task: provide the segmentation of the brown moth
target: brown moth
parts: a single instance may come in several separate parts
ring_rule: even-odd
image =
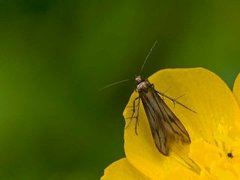
[[[173,102],[174,104],[178,104],[193,112],[195,112],[183,104],[172,98],[164,94],[159,92],[155,89],[153,84],[151,84],[148,80],[143,78],[140,75],[135,78],[135,82],[137,83],[136,91],[137,91],[139,95],[133,102],[133,113],[130,119],[136,118],[135,129],[135,133],[137,134],[138,117],[138,113],[140,105],[140,99],[142,103],[150,126],[153,139],[157,148],[163,155],[167,156],[169,153],[169,143],[171,139],[180,139],[184,143],[191,143],[191,141],[188,132],[178,118],[167,105],[162,98],[167,98]],[[146,57],[141,67],[139,74],[141,73],[147,61],[150,54],[157,43],[156,40]],[[102,88],[101,90],[130,80],[129,79],[124,80],[112,83]],[[126,127],[130,124],[131,120],[126,126]]]
[[[167,156],[169,152],[169,145],[168,143],[171,138],[178,139],[185,143],[190,143],[191,141],[188,132],[178,118],[167,105],[162,98],[165,97],[178,104],[194,112],[194,111],[190,109],[181,103],[167,96],[166,95],[155,90],[154,85],[150,83],[147,79],[142,78],[140,75],[135,78],[137,85],[136,91],[138,92],[139,96],[134,100],[133,105],[133,112],[132,119],[134,114],[138,112],[140,104],[140,99],[142,103],[150,126],[153,139],[157,148],[163,155]],[[137,114],[136,119],[137,121],[135,125],[135,130],[137,134],[138,117],[138,114]],[[135,103],[138,99],[138,103],[137,111],[135,111]]]

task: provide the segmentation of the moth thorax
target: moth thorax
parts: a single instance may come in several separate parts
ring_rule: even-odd
[[[137,85],[137,91],[140,92],[144,92],[142,91],[147,92],[148,91],[149,85],[148,81],[145,80],[141,82]]]

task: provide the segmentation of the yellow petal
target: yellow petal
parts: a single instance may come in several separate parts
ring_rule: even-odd
[[[218,141],[218,136],[228,135],[234,128],[233,123],[240,119],[240,112],[236,101],[232,93],[224,82],[217,76],[213,73],[203,68],[193,68],[189,69],[167,69],[159,71],[148,78],[150,82],[154,84],[155,89],[173,98],[185,95],[177,100],[198,113],[194,113],[179,105],[174,106],[173,103],[165,98],[164,100],[172,110],[179,118],[189,133],[192,140],[200,138],[204,139],[205,141],[213,144]],[[186,159],[181,161],[182,156],[177,151],[174,147],[174,153],[170,146],[170,156],[166,157],[159,153],[154,144],[146,116],[141,103],[140,103],[138,135],[136,135],[134,130],[135,124],[134,119],[125,129],[124,137],[125,141],[125,151],[128,161],[147,176],[152,178],[157,177],[166,178],[173,177],[174,173],[180,171],[192,177],[196,175],[197,169],[195,172],[190,170],[190,168],[183,168],[187,163],[192,161]],[[130,98],[129,102],[124,112],[124,116],[128,125],[129,121],[129,118],[132,114],[131,105],[132,107],[134,98],[138,96],[135,91]],[[179,152],[181,149],[186,155],[190,147],[187,146],[179,148]]]
[[[233,94],[234,94],[240,108],[240,72],[235,80],[233,88]],[[238,128],[239,130],[240,128],[240,121],[239,119],[236,123],[236,125]]]
[[[239,73],[234,83],[233,92],[239,104],[240,107],[240,73]]]
[[[149,179],[147,178],[137,170],[128,162],[126,158],[123,158],[113,163],[104,170],[104,176],[101,177],[101,180],[135,180],[137,179],[142,180]]]

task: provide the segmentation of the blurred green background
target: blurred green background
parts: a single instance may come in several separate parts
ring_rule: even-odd
[[[78,1],[42,0],[0,0],[0,179],[7,180],[64,180],[99,179],[103,172],[104,168],[112,162],[124,156],[123,143],[123,137],[124,121],[122,115],[123,110],[134,87],[134,82],[128,82],[102,91],[98,89],[109,83],[128,78],[133,78],[139,71],[145,57],[154,41],[158,39],[158,44],[152,53],[146,65],[143,73],[146,77],[162,68],[187,67],[201,66],[212,70],[224,79],[231,88],[240,66],[240,1],[233,0],[227,1],[216,0],[196,1],[187,0],[179,1],[175,0],[147,1],[138,0],[128,1],[90,1],[82,0]]]

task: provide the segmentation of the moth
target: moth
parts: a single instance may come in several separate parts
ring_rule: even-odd
[[[136,91],[138,92],[139,96],[134,100],[133,105],[133,114],[136,113],[135,108],[137,99],[138,101],[138,108],[137,113],[140,105],[140,99],[142,103],[149,123],[149,124],[154,141],[157,148],[163,155],[167,156],[169,153],[169,140],[173,138],[176,139],[180,139],[183,143],[187,143],[187,144],[191,143],[190,137],[187,131],[184,126],[179,119],[166,104],[163,99],[163,96],[171,100],[175,103],[179,104],[192,111],[193,111],[183,104],[169,97],[162,93],[158,92],[150,82],[139,75],[135,79],[137,86]],[[135,130],[137,134],[137,126],[138,122],[136,122],[135,126]],[[136,118],[138,121],[138,115]]]
[[[136,90],[139,95],[133,102],[133,112],[130,118],[131,120],[134,118],[136,119],[135,128],[135,133],[137,134],[138,117],[138,113],[140,105],[140,99],[142,103],[150,126],[153,139],[157,148],[163,155],[167,156],[169,153],[169,144],[170,140],[175,139],[180,139],[183,143],[187,143],[187,144],[191,143],[190,137],[187,131],[181,122],[178,118],[166,104],[163,99],[165,97],[171,100],[175,105],[175,103],[180,105],[193,112],[195,112],[183,104],[168,96],[164,94],[159,92],[155,89],[153,84],[152,84],[146,79],[139,75],[140,76],[136,76],[135,81],[137,84]],[[147,60],[153,49],[157,43],[156,40],[146,57],[141,67],[139,74],[141,74]],[[112,83],[102,88],[101,90],[130,80],[132,79],[127,79]],[[137,110],[136,107],[136,101],[138,101],[137,106]],[[126,127],[130,124],[131,123],[127,123]],[[136,116],[133,115],[136,114]]]

